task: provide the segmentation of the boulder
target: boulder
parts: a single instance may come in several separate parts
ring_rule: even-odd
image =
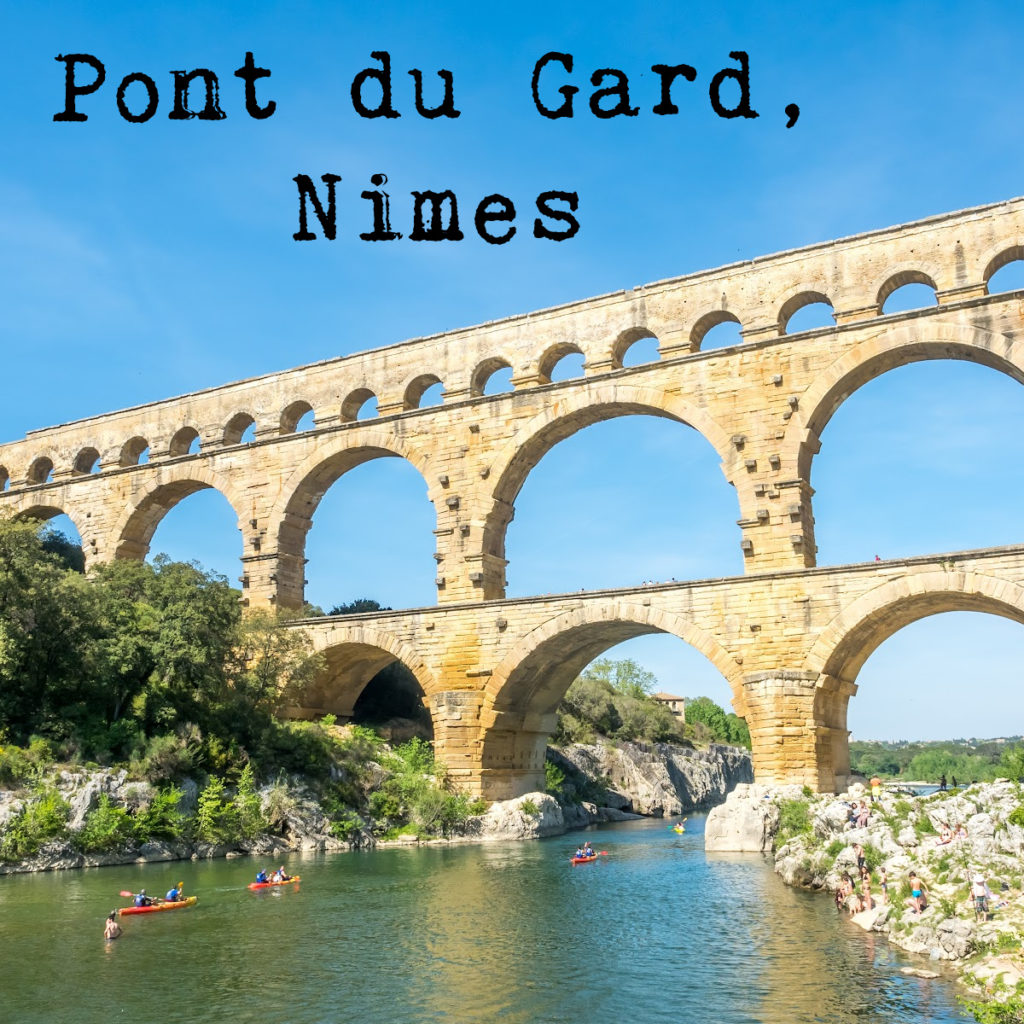
[[[768,798],[768,792],[764,787],[753,785],[739,785],[723,804],[713,809],[708,815],[705,826],[705,847],[706,851],[764,853],[771,850],[779,819],[779,807]]]

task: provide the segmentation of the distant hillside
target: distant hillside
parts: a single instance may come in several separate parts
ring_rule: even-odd
[[[954,778],[959,782],[988,781],[999,777],[1024,778],[1024,737],[1016,735],[987,739],[972,738],[935,741],[851,741],[850,746],[851,770],[866,776],[878,774],[882,777],[937,781],[944,775],[951,784]]]

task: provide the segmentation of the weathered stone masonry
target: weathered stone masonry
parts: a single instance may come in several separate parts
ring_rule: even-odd
[[[1022,551],[1017,548],[816,570],[810,472],[824,426],[848,395],[889,369],[924,358],[970,359],[1024,380],[1023,292],[989,295],[988,280],[1006,263],[1024,257],[1024,200],[1015,199],[300,368],[29,433],[24,440],[0,446],[0,510],[46,518],[64,512],[77,524],[89,562],[144,556],[163,514],[186,496],[209,486],[221,491],[236,510],[243,546],[241,584],[248,605],[302,606],[305,538],[320,498],[344,472],[372,458],[403,457],[421,471],[436,512],[437,608],[306,623],[330,669],[305,713],[349,711],[360,689],[383,664],[399,657],[417,674],[432,712],[439,753],[470,788],[497,797],[534,789],[543,776],[543,743],[558,699],[577,671],[606,648],[641,632],[668,631],[695,645],[721,669],[751,727],[758,779],[798,781],[826,790],[841,785],[848,770],[846,708],[859,668],[879,643],[912,620],[940,611],[976,608],[1023,620]],[[528,473],[554,444],[590,423],[627,414],[663,415],[694,427],[714,447],[737,497],[737,522],[746,575],[733,579],[512,601],[505,600],[505,532]],[[907,282],[935,288],[937,306],[882,316],[886,297]],[[836,326],[790,335],[784,332],[794,311],[819,300],[832,304]],[[706,331],[725,320],[742,324],[742,344],[701,352]],[[635,340],[657,337],[659,361],[623,369],[622,357]],[[553,364],[570,351],[584,354],[585,377],[551,384]],[[484,397],[488,376],[511,366],[514,391]],[[423,392],[438,380],[446,387],[443,405],[418,409]],[[355,419],[371,396],[379,402],[376,419]],[[316,428],[297,432],[298,419],[312,409]],[[250,424],[256,439],[240,442]]]

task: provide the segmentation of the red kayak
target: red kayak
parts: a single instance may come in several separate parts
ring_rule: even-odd
[[[251,890],[258,890],[276,886],[292,884],[300,882],[300,876],[296,875],[284,881],[270,881],[262,883],[258,882],[251,883],[247,886]]]
[[[594,861],[598,859],[598,855],[596,853],[590,856],[579,857],[573,856],[571,859],[571,863],[575,865],[576,864],[586,863]]]

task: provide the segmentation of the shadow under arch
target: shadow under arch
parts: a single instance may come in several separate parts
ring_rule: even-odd
[[[412,673],[425,698],[438,690],[434,674],[412,646],[385,631],[363,624],[332,629],[329,634],[313,643],[315,648],[324,658],[324,668],[305,693],[302,705],[288,709],[285,714],[290,717],[310,718],[329,713],[345,719],[351,718],[358,698],[377,673],[393,663],[400,662]]]
[[[154,534],[164,517],[184,499],[200,491],[209,489],[216,490],[229,504],[236,517],[238,528],[242,530],[242,521],[239,512],[241,502],[224,481],[210,472],[199,467],[190,467],[185,475],[169,480],[162,476],[148,487],[145,492],[123,510],[112,530],[114,557],[141,560],[146,557]]]
[[[511,711],[540,716],[551,715],[575,678],[586,665],[612,647],[638,636],[655,633],[673,634],[699,651],[717,668],[729,685],[737,715],[744,715],[741,665],[711,634],[680,615],[626,600],[612,600],[607,603],[570,610],[553,617],[535,628],[518,642],[496,667],[488,682],[484,698],[495,713]]]
[[[483,533],[484,554],[504,560],[507,529],[514,513],[514,502],[530,473],[555,445],[590,425],[628,415],[649,415],[672,420],[693,428],[709,442],[720,458],[723,473],[728,483],[734,483],[733,453],[730,449],[728,436],[706,411],[681,398],[670,396],[657,389],[621,384],[604,384],[577,390],[549,406],[521,426],[512,438],[496,451],[491,473],[495,478],[491,507],[487,513]],[[484,599],[502,596],[488,593]]]
[[[839,407],[858,389],[888,371],[911,363],[928,360],[957,359],[977,363],[1005,374],[1019,383],[1024,383],[1024,342],[980,328],[948,324],[903,324],[860,343],[841,356],[815,378],[800,400],[800,416],[794,416],[787,434],[787,447],[796,443],[798,472],[801,478],[810,481],[813,458],[820,450],[822,432]]]

